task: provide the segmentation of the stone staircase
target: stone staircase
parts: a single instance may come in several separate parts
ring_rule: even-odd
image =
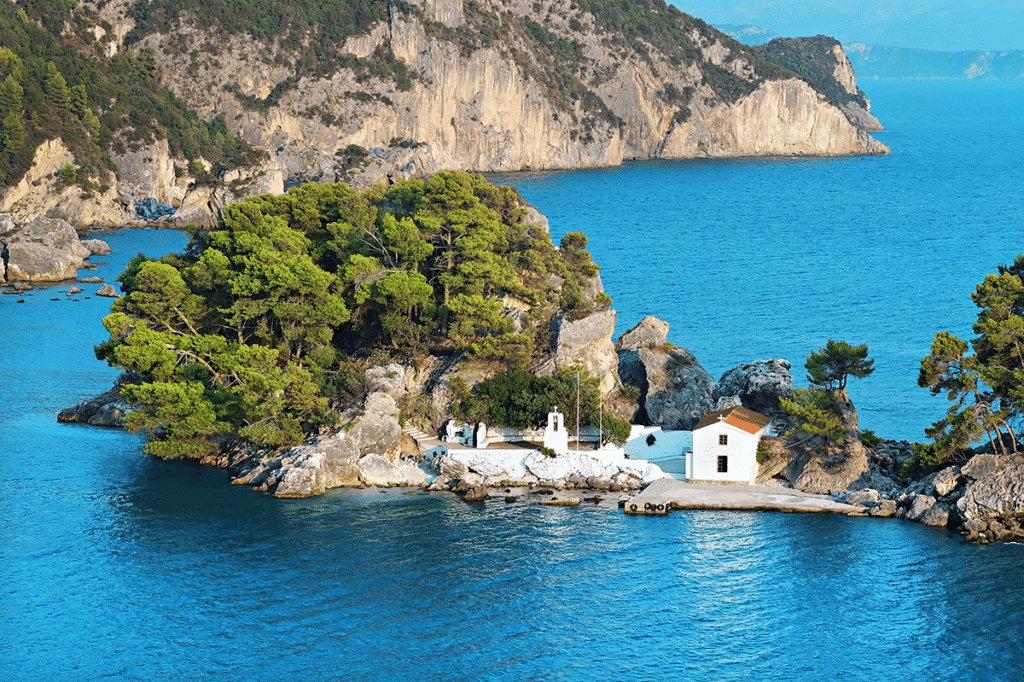
[[[420,444],[427,440],[436,440],[436,436],[433,436],[424,432],[418,428],[409,424],[403,427],[403,432],[410,436]]]

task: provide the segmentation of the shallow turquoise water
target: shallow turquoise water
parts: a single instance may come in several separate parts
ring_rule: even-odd
[[[57,288],[0,298],[5,397],[0,406],[0,572],[7,588],[0,602],[0,680],[182,679],[533,680],[881,680],[907,677],[940,680],[1017,680],[1024,632],[1024,546],[968,546],[942,531],[893,520],[708,511],[639,519],[596,508],[561,509],[499,504],[468,506],[446,496],[411,492],[335,491],[314,500],[280,501],[228,484],[224,472],[145,459],[138,439],[122,432],[55,423],[56,411],[108,386],[115,373],[91,357],[109,299],[69,299]],[[943,408],[914,385],[915,363],[940,327],[969,334],[972,286],[996,264],[1017,255],[1021,223],[1019,110],[1024,88],[1017,84],[871,83],[869,91],[895,153],[880,159],[633,163],[611,171],[514,176],[526,196],[550,215],[555,234],[585,226],[624,330],[649,311],[670,319],[673,342],[690,347],[716,376],[741,360],[780,355],[795,361],[830,335],[869,343],[880,367],[874,376],[851,387],[867,428],[914,437]],[[100,275],[110,280],[137,249],[155,255],[184,245],[179,232],[123,232],[105,237],[117,251]]]

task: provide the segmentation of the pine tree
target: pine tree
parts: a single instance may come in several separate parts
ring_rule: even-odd
[[[88,109],[88,96],[84,85],[79,84],[71,88],[71,110],[80,118],[84,118],[85,113]]]
[[[16,153],[23,148],[25,141],[25,129],[18,112],[12,110],[4,119],[0,128],[0,151],[10,154]]]
[[[47,75],[44,84],[44,89],[47,99],[53,107],[61,111],[70,111],[71,105],[71,93],[68,87],[66,80],[57,68],[53,61],[47,63]]]
[[[22,107],[24,91],[18,80],[11,73],[0,85],[0,119],[3,119],[13,112],[20,112]]]
[[[810,354],[805,364],[808,373],[807,380],[813,385],[829,391],[836,390],[841,391],[845,389],[848,377],[865,378],[873,372],[874,360],[867,360],[868,349],[867,345],[853,346],[846,342],[829,340],[824,348],[819,348],[818,352]]]

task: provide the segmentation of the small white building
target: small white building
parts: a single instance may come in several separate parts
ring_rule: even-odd
[[[758,472],[757,446],[762,436],[769,435],[771,418],[743,407],[733,407],[708,414],[692,429],[693,449],[686,467],[686,480],[745,483],[754,484]]]
[[[568,442],[568,433],[565,428],[563,416],[555,407],[553,412],[549,413],[547,423],[543,437],[543,446],[552,450],[558,454],[565,454],[569,451]]]

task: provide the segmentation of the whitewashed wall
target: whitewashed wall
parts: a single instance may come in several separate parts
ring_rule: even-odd
[[[757,434],[751,434],[723,422],[719,422],[693,432],[693,479],[699,481],[712,481],[753,483],[757,477],[758,467],[756,459],[757,444],[759,439]],[[728,456],[728,471],[724,473],[718,472],[718,458],[721,454]],[[719,435],[728,435],[728,445],[719,445]]]

